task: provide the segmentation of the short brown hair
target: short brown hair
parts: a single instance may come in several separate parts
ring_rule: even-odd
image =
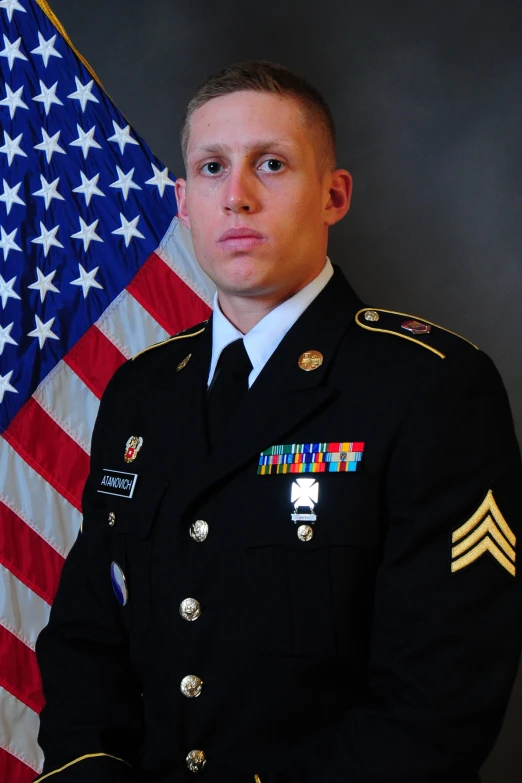
[[[211,99],[246,90],[271,93],[292,97],[302,105],[306,119],[319,131],[317,135],[317,158],[322,169],[334,169],[336,164],[335,126],[331,112],[325,100],[319,91],[306,80],[279,64],[263,60],[241,62],[228,66],[207,78],[203,84],[198,87],[187,107],[181,126],[181,145],[185,166],[187,168],[187,149],[191,118],[195,111]]]

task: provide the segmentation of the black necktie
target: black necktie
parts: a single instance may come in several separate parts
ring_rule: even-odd
[[[240,404],[248,389],[248,377],[252,369],[252,365],[249,358],[242,339],[238,339],[226,347],[222,352],[217,365],[215,378],[209,390],[207,405],[208,423],[210,442],[212,447],[222,433],[229,419]]]

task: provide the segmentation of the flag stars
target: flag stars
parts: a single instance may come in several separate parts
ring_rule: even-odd
[[[20,300],[21,298],[13,289],[14,284],[16,281],[16,277],[10,278],[12,279],[6,282],[0,274],[0,298],[2,303],[2,307],[5,309],[8,299],[11,298]]]
[[[137,215],[132,221],[128,221],[122,213],[120,212],[121,227],[111,232],[113,235],[120,235],[124,237],[126,247],[128,247],[132,238],[134,237],[141,238],[145,238],[144,235],[139,232],[136,227],[141,216]]]
[[[82,183],[81,185],[73,189],[73,192],[82,193],[88,206],[93,195],[97,195],[105,197],[105,195],[97,186],[100,174],[98,173],[91,179],[87,178],[83,171],[80,172]]]
[[[53,292],[60,293],[58,289],[54,285],[52,281],[56,273],[56,269],[47,275],[44,275],[42,271],[38,268],[36,269],[37,275],[37,280],[28,286],[29,289],[38,290],[40,297],[40,301],[43,303],[48,292]]]
[[[53,198],[60,200],[66,200],[58,193],[57,189],[60,179],[58,176],[52,183],[47,182],[44,176],[40,174],[41,185],[42,185],[41,189],[31,194],[35,196],[43,197],[45,201],[45,209],[48,209]]]
[[[43,60],[44,66],[47,67],[49,60],[51,56],[62,58],[62,56],[54,47],[57,35],[52,36],[49,40],[45,40],[44,36],[38,30],[39,46],[32,50],[31,53],[41,55]]]
[[[52,105],[55,104],[64,106],[62,102],[56,95],[56,90],[58,85],[58,81],[50,88],[46,87],[42,80],[39,80],[41,92],[39,95],[33,97],[33,100],[37,102],[41,102],[44,106],[46,116],[48,115]]]
[[[144,183],[154,186],[157,186],[160,196],[163,197],[165,188],[166,186],[170,186],[174,187],[174,182],[169,178],[168,173],[168,169],[166,166],[161,172],[152,162],[151,164],[154,174],[155,175]]]
[[[10,380],[13,373],[13,371],[11,371],[4,376],[0,375],[0,402],[2,404],[5,392],[11,392],[18,393],[16,389],[10,384]]]
[[[7,260],[10,251],[13,250],[21,252],[21,248],[17,245],[14,238],[18,230],[16,227],[9,235],[2,226],[0,228],[0,249],[3,251],[4,261]]]
[[[118,179],[109,186],[113,188],[121,188],[125,202],[127,200],[129,191],[131,189],[140,189],[142,188],[133,182],[133,175],[135,170],[133,167],[126,175],[117,165],[116,167]]]
[[[34,149],[45,152],[47,163],[50,163],[53,153],[67,154],[63,148],[58,143],[61,131],[57,131],[52,137],[49,137],[45,129],[42,127],[42,142],[34,146]]]
[[[4,132],[4,145],[0,149],[1,152],[7,155],[8,163],[9,167],[12,164],[14,157],[18,155],[20,156],[27,157],[26,153],[21,149],[20,144],[23,134],[19,134],[16,139],[11,139],[5,130]]]
[[[98,99],[91,92],[93,86],[94,80],[91,81],[84,85],[80,81],[75,75],[76,90],[67,96],[68,98],[77,100],[80,102],[82,113],[84,112],[88,101],[99,103]]]
[[[100,236],[96,234],[95,230],[99,221],[97,218],[91,225],[87,225],[85,221],[79,216],[80,227],[80,231],[71,235],[71,238],[82,239],[84,246],[84,251],[88,250],[91,241],[103,242],[103,240]]]
[[[44,256],[47,257],[51,246],[55,246],[63,248],[63,245],[55,238],[59,228],[59,225],[49,230],[44,226],[43,222],[40,221],[40,228],[41,232],[40,236],[30,241],[36,244],[41,244],[44,249]]]
[[[10,86],[6,84],[6,97],[0,101],[0,105],[9,107],[9,110],[11,119],[13,119],[17,108],[29,109],[28,107],[22,99],[21,96],[24,88],[22,85],[15,93],[11,90]]]
[[[43,323],[37,315],[35,315],[35,329],[28,333],[26,336],[38,338],[40,350],[42,349],[47,339],[52,339],[59,340],[59,337],[53,332],[51,328],[54,322],[55,316],[45,323]]]
[[[0,0],[0,9],[4,9],[6,11],[8,18],[11,23],[14,11],[20,11],[26,13],[26,9],[22,6],[18,0]]]
[[[4,49],[0,51],[0,55],[7,58],[10,72],[12,70],[15,59],[27,60],[28,59],[19,49],[22,39],[20,36],[15,42],[10,42],[6,35],[3,34]]]
[[[130,136],[130,125],[127,125],[123,128],[119,127],[117,123],[113,120],[113,125],[115,132],[113,136],[107,138],[107,141],[111,141],[118,144],[121,154],[124,153],[126,144],[131,143],[129,144],[139,145],[138,141],[137,141]]]
[[[97,126],[94,126],[87,132],[82,129],[77,123],[78,137],[74,142],[70,142],[70,146],[78,146],[82,148],[84,159],[86,159],[91,147],[101,149],[101,145],[94,139],[94,134]]]
[[[7,214],[9,214],[11,210],[13,204],[19,204],[25,206],[25,202],[17,195],[20,188],[22,184],[22,180],[11,188],[7,183],[5,179],[3,179],[3,187],[4,189],[2,195],[0,195],[0,201],[5,202]]]
[[[11,344],[15,345],[19,344],[9,335],[15,322],[13,322],[6,327],[0,326],[0,356],[3,352],[4,348],[6,344]]]
[[[94,279],[100,267],[97,267],[90,272],[86,271],[81,264],[78,264],[80,276],[76,279],[71,281],[71,285],[76,285],[81,287],[83,292],[83,298],[86,299],[90,289],[93,288],[103,289],[103,286]]]

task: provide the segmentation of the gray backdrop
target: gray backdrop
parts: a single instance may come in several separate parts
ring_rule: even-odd
[[[360,296],[371,305],[413,313],[467,336],[493,357],[506,383],[520,438],[522,434],[522,349],[520,330],[522,282],[521,167],[522,3],[518,0],[351,0],[309,4],[287,0],[247,3],[236,0],[89,0],[49,0],[79,51],[86,57],[117,105],[175,176],[184,173],[177,134],[183,110],[195,87],[210,73],[233,60],[260,58],[276,60],[306,76],[321,90],[332,107],[338,131],[338,162],[354,174],[353,206],[347,218],[332,230],[329,256],[342,267]],[[522,685],[518,683],[503,730],[483,773],[484,783],[519,783],[522,775]]]

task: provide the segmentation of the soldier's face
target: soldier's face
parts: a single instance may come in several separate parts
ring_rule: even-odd
[[[347,172],[321,171],[316,154],[316,131],[307,126],[305,116],[297,102],[291,98],[250,91],[243,91],[210,100],[196,111],[192,118],[187,150],[187,180],[178,179],[176,186],[180,220],[191,230],[196,256],[200,264],[221,291],[238,296],[290,295],[304,286],[318,274],[325,262],[328,226],[340,219],[348,210],[351,181]]]

